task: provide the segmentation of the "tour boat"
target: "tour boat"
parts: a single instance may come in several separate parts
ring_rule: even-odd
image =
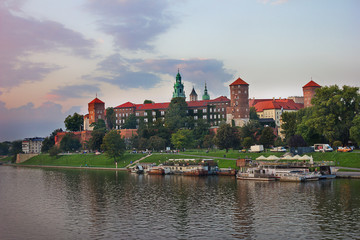
[[[257,167],[252,167],[248,168],[239,170],[236,176],[238,180],[246,180],[265,181],[275,181],[276,179],[276,177],[272,174],[268,174],[265,169],[261,169]]]

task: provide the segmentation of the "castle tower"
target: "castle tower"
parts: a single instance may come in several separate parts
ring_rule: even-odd
[[[210,97],[208,93],[206,84],[205,82],[205,87],[203,97],[202,95],[202,100],[210,100]]]
[[[190,101],[197,101],[197,98],[198,96],[193,86],[192,92],[190,94]]]
[[[89,125],[93,123],[93,122],[97,122],[99,119],[103,119],[105,122],[105,103],[96,97],[96,98],[89,103],[88,102],[89,120]]]
[[[179,72],[179,71],[178,69],[178,73],[176,77],[176,81],[174,85],[174,87],[173,98],[180,97],[186,98],[184,90],[184,86],[181,81],[181,76]]]
[[[305,108],[308,107],[312,106],[311,101],[312,99],[315,95],[316,89],[320,88],[322,87],[311,79],[311,81],[307,83],[307,84],[303,86],[304,106]]]
[[[249,94],[248,90],[250,85],[240,78],[239,78],[229,85],[230,89],[230,97],[231,95],[230,102],[230,106],[226,109],[227,115],[227,123],[230,124],[234,123],[236,127],[237,126],[241,126],[240,127],[246,124],[249,120],[249,113],[250,115],[249,106]]]

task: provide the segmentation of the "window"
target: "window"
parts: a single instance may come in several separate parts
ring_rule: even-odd
[[[156,112],[154,111],[152,111],[152,115],[155,116],[156,116]]]
[[[207,116],[205,115],[203,115],[203,119],[207,119]]]
[[[146,122],[147,124],[148,120],[147,117],[146,119],[145,117],[144,122]]]
[[[222,108],[222,111],[224,111],[224,108]]]
[[[207,109],[203,109],[203,113],[206,113],[207,111]]]
[[[144,112],[144,116],[147,116],[147,112]]]
[[[210,119],[214,118],[213,117],[213,115],[210,115]]]
[[[163,117],[165,112],[163,110],[162,112],[161,110],[161,114]]]
[[[156,118],[152,118],[154,119],[151,121],[156,122]]]
[[[199,111],[196,109],[194,109],[194,113],[197,113]]]
[[[139,116],[139,112],[136,112],[136,116]]]
[[[197,120],[198,118],[198,116],[194,116],[194,120]]]

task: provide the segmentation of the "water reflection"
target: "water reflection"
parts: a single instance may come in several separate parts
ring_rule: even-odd
[[[83,170],[37,169],[0,167],[0,222],[5,224],[0,224],[0,239],[38,239],[82,239],[92,238],[97,239],[163,239],[168,238],[187,239],[191,238],[200,239],[230,239],[234,238],[247,239],[315,239],[356,238],[360,233],[358,223],[360,219],[360,180],[335,180],[306,183],[264,182],[238,181],[231,177],[201,177],[133,175],[126,172]]]

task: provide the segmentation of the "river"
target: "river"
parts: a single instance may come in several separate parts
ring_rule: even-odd
[[[303,183],[241,181],[231,177],[203,177],[134,175],[126,172],[91,170],[27,168],[23,167],[0,166],[0,239],[111,239],[360,239],[360,180],[340,179]]]

